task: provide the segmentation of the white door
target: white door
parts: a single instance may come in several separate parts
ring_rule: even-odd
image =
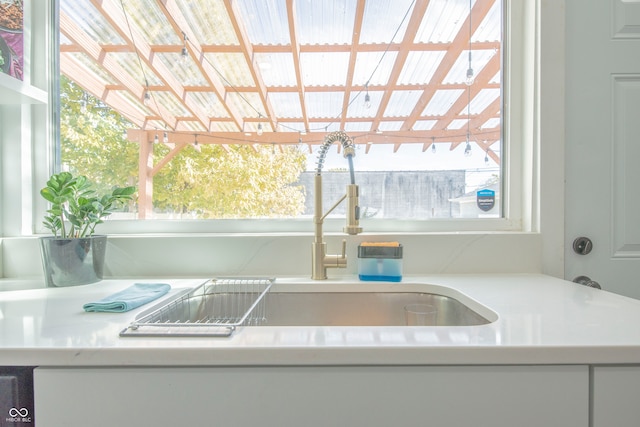
[[[566,173],[565,276],[569,281],[578,276],[587,276],[601,285],[603,289],[640,299],[640,0],[566,0]],[[593,244],[590,254],[580,255],[574,252],[572,244],[577,237],[588,237]]]

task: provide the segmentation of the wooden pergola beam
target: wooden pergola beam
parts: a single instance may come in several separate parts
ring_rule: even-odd
[[[113,2],[102,1],[98,0],[91,0],[93,4],[116,30],[123,39],[132,46],[139,59],[146,63],[154,73],[165,85],[167,90],[177,97],[199,122],[205,129],[209,129],[209,119],[200,107],[186,97],[186,93],[183,86],[162,62],[142,35],[127,24],[127,18],[124,13],[124,11]],[[140,96],[139,100],[143,103],[144,99]],[[148,85],[148,78],[144,85]]]
[[[493,4],[493,0],[477,0],[472,11],[463,24],[433,75],[431,80],[434,82],[442,82],[448,74],[462,52],[469,48],[469,41],[471,36],[481,23]],[[425,87],[423,93],[409,116],[404,123],[403,130],[411,129],[435,94],[442,87],[437,83],[433,85],[431,83]],[[456,109],[450,108],[445,116],[439,120],[434,128],[443,129],[447,127],[451,121],[455,119]],[[469,29],[469,19],[473,18],[471,31],[465,29]],[[475,84],[474,91],[480,91],[479,84]],[[478,44],[472,47],[478,48]]]
[[[244,136],[240,138],[237,132],[210,132],[206,133],[190,132],[177,132],[169,131],[168,135],[170,142],[180,144],[193,144],[196,140],[199,144],[236,145],[293,145],[306,144],[314,146],[323,144],[326,132],[310,132],[305,135],[300,135],[294,132],[272,132],[261,135],[253,134]],[[420,144],[431,143],[435,137],[435,142],[441,143],[445,142],[449,143],[464,142],[466,138],[466,129],[460,130],[441,130],[436,132],[426,131],[394,131],[378,133],[372,132],[354,132],[349,134],[355,144]],[[131,141],[138,141],[141,135],[145,135],[147,142],[153,142],[157,131],[131,129],[127,132]],[[500,137],[500,130],[485,130],[473,134],[477,139],[497,141]]]
[[[303,83],[301,66],[300,62],[301,48],[299,41],[299,35],[296,18],[296,2],[293,0],[286,0],[287,14],[289,29],[289,34],[291,42],[291,47],[290,47],[293,59],[293,65],[295,72],[300,104],[302,113],[302,120],[305,131],[310,129],[309,118],[307,112],[305,97],[305,87]]]

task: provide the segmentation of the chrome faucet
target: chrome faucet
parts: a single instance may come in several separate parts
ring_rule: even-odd
[[[327,279],[327,268],[346,268],[347,264],[346,249],[346,240],[343,240],[341,255],[327,254],[327,245],[323,240],[323,222],[327,215],[333,211],[345,198],[347,202],[346,224],[342,231],[350,235],[356,235],[363,231],[359,224],[358,187],[355,183],[355,178],[353,164],[353,159],[355,152],[353,141],[342,131],[327,134],[319,151],[314,184],[314,220],[315,230],[314,241],[312,245],[312,279],[317,280]],[[348,159],[350,175],[350,184],[347,185],[346,192],[326,213],[322,214],[322,169],[328,149],[336,140],[342,145],[344,157]]]

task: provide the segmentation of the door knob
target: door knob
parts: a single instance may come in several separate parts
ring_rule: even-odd
[[[579,237],[574,240],[573,244],[573,248],[574,252],[580,255],[587,255],[592,251],[593,247],[593,242],[589,238],[585,237]]]
[[[602,289],[599,283],[593,280],[592,280],[587,276],[579,276],[575,278],[574,277],[573,282],[574,282],[582,285],[599,289]]]

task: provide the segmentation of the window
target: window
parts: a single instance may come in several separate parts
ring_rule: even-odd
[[[270,218],[308,221],[312,213],[312,179],[317,150],[327,133],[344,129],[356,145],[356,181],[360,185],[362,213],[368,229],[396,229],[433,219],[491,218],[490,224],[477,225],[478,229],[511,228],[514,223],[504,219],[511,210],[502,208],[503,167],[502,108],[503,9],[501,0],[368,1],[294,2],[296,10],[288,10],[285,0],[237,2],[229,9],[221,2],[177,2],[175,6],[163,6],[151,1],[104,2],[99,5],[82,0],[60,0],[61,167],[85,173],[104,185],[143,183],[137,218],[153,219]],[[335,146],[324,166],[326,207],[339,199],[347,165]]]

